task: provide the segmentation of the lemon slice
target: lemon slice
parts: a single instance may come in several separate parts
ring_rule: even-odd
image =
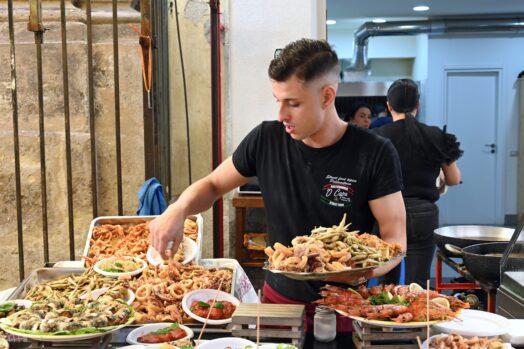
[[[387,291],[386,294],[386,298],[388,301],[393,299],[393,296],[391,292]]]
[[[411,292],[424,291],[424,290],[419,284],[415,283],[411,283],[409,286],[409,291]]]
[[[439,297],[431,299],[432,302],[439,304],[449,309],[450,308],[450,304],[448,300],[448,299],[442,297]]]

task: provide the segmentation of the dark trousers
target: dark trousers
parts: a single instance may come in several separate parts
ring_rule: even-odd
[[[438,226],[438,220],[439,212],[436,204],[427,200],[404,198],[406,208],[407,252],[405,259],[405,284],[409,284],[415,282],[425,288],[426,282],[430,277],[430,271],[435,249],[435,245],[433,237],[433,232]],[[400,276],[400,265],[380,279],[382,283],[398,283]]]

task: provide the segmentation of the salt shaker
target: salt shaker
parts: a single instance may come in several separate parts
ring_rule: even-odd
[[[314,318],[314,334],[315,340],[322,342],[329,342],[335,339],[336,335],[336,316],[333,310],[323,305],[318,305],[316,308]]]

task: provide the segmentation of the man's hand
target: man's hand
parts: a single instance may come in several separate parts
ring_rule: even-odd
[[[153,247],[161,254],[162,258],[166,259],[170,256],[174,256],[183,238],[184,220],[185,222],[186,215],[172,205],[161,215],[153,220],[149,224],[149,228],[151,236],[151,242]],[[167,253],[169,250],[170,254]]]

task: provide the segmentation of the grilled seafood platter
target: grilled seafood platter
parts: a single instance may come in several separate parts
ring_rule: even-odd
[[[31,307],[15,313],[0,321],[0,327],[6,331],[14,334],[23,336],[25,334],[43,336],[82,335],[94,333],[102,333],[117,329],[133,322],[134,318],[134,314],[132,308],[125,303],[119,300],[106,299],[101,301],[86,300],[84,301],[79,299],[72,302],[66,302],[62,300],[50,300],[35,302]]]
[[[324,227],[318,227],[312,230],[310,236],[298,236],[291,241],[292,246],[288,247],[278,242],[272,247],[266,247],[265,252],[268,257],[269,270],[316,273],[335,272],[343,270],[358,268],[373,268],[385,263],[397,256],[402,255],[402,251],[400,245],[388,243],[373,235],[365,233],[360,235],[358,231],[347,231],[350,224],[346,224],[346,214],[339,225],[328,228]]]
[[[413,323],[425,324],[429,321],[445,321],[454,319],[462,309],[469,308],[469,304],[462,301],[455,297],[443,295],[435,291],[426,291],[416,283],[404,286],[389,284],[391,285],[380,285],[369,288],[362,285],[356,290],[343,288],[331,285],[324,286],[320,292],[322,298],[314,302],[325,305],[342,314],[358,320],[379,321],[383,324],[387,321],[395,325]]]

